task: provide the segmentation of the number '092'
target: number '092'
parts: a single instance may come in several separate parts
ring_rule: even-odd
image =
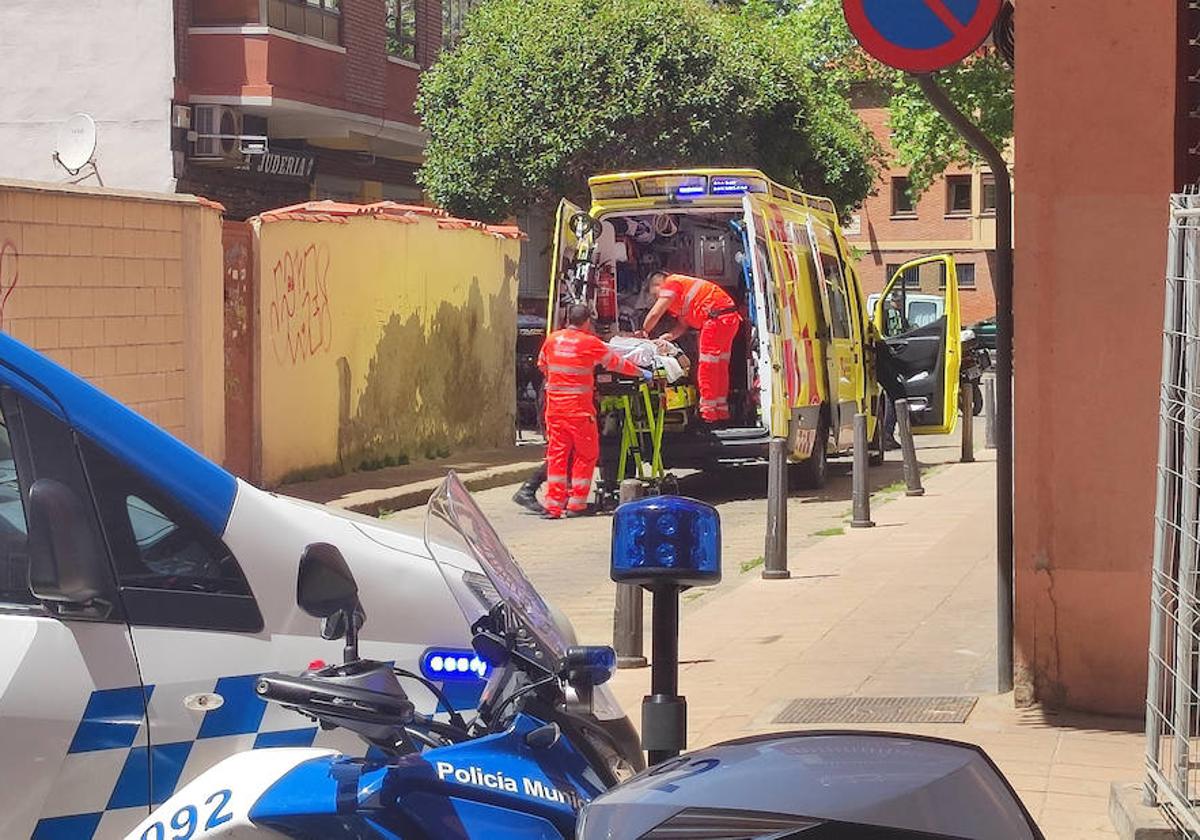
[[[146,828],[139,840],[190,840],[200,826],[201,809],[208,813],[203,825],[203,831],[211,830],[232,819],[232,814],[225,809],[232,795],[231,790],[223,789],[214,793],[205,800],[203,810],[192,804],[181,807],[170,818],[166,827],[162,821],[157,821]],[[168,831],[175,832],[168,835]]]

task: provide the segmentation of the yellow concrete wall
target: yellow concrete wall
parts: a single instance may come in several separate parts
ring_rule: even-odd
[[[269,215],[257,222],[259,355],[257,380],[261,478],[266,485],[475,447],[501,446],[513,442],[515,406],[515,314],[519,241],[476,229],[452,229],[429,215],[413,215],[404,222],[369,216],[320,221],[289,219],[271,221]]]
[[[154,195],[93,188],[0,181],[0,329],[50,356],[220,463],[224,455],[222,268],[220,211],[190,196]]]

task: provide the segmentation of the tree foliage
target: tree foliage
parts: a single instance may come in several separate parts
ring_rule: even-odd
[[[845,22],[840,0],[780,0],[791,42],[798,53],[806,56],[820,81],[839,95],[848,96],[853,85],[866,83],[880,86],[890,97],[890,126],[899,164],[909,168],[910,185],[915,193],[923,192],[949,165],[977,162],[978,158],[955,131],[925,99],[912,77],[883,65],[866,55],[856,43]],[[960,64],[936,75],[939,83],[959,109],[973,118],[985,134],[1002,150],[1013,136],[1013,71],[994,50],[982,50]]]
[[[845,208],[859,203],[871,189],[877,173],[875,143],[844,100],[816,78],[808,61],[793,48],[775,10],[760,0],[735,9],[717,8],[702,0],[488,0],[470,13],[463,39],[422,77],[418,107],[430,137],[419,179],[436,202],[452,211],[481,218],[498,218],[564,195],[583,197],[587,176],[604,171],[690,165],[749,165],[759,167],[778,180],[829,196]]]

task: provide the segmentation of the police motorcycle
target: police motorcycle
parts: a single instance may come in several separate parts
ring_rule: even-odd
[[[310,544],[301,558],[296,601],[307,614],[322,619],[324,637],[345,639],[344,662],[330,665],[315,661],[303,674],[262,674],[255,689],[260,698],[314,720],[324,729],[345,729],[370,746],[364,758],[319,748],[270,748],[239,753],[217,764],[180,789],[127,836],[136,840],[233,837],[361,838],[553,838],[574,836],[577,813],[584,803],[645,767],[637,735],[604,683],[616,668],[612,648],[576,646],[567,622],[557,617],[524,575],[459,480],[451,473],[429,502],[424,540],[473,631],[474,657],[427,651],[419,674],[359,656],[357,637],[364,620],[353,575],[337,548],[327,543]],[[487,677],[477,710],[469,720],[453,710],[438,683],[468,675]],[[433,692],[448,715],[425,715],[416,712],[405,685],[411,690]]]
[[[637,740],[603,728],[594,712],[607,700],[603,685],[616,664],[611,648],[579,648],[530,584],[458,480],[451,475],[430,502],[425,538],[473,626],[476,660],[439,661],[432,670],[485,670],[489,679],[474,720],[436,720],[416,713],[396,678],[420,678],[357,656],[357,587],[335,547],[320,543],[307,550],[298,576],[297,599],[306,611],[325,619],[330,635],[346,635],[345,663],[313,668],[298,676],[264,674],[259,695],[318,720],[322,726],[348,729],[373,747],[364,760],[321,749],[275,748],[245,752],[221,762],[184,787],[127,836],[132,840],[191,840],[195,838],[511,838],[621,840],[1045,840],[1011,786],[982,750],[972,745],[928,737],[865,731],[812,731],[754,736],[678,754],[686,739],[686,704],[677,689],[677,614],[679,590],[720,580],[719,521],[715,510],[691,500],[658,496],[622,506],[614,520],[613,578],[646,586],[654,595],[655,674],[643,710],[643,732],[654,766],[643,770]]]

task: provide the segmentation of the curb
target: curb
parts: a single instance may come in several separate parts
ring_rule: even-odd
[[[328,502],[329,506],[377,517],[383,512],[395,512],[425,505],[433,492],[441,485],[443,478],[435,478],[410,484],[355,492]],[[541,460],[511,464],[459,475],[465,487],[472,492],[487,490],[519,482],[528,477],[531,472],[542,464]]]

